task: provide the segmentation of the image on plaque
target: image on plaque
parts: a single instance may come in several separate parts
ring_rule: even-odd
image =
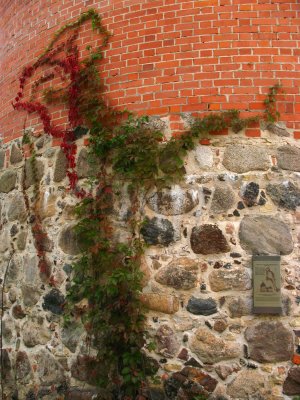
[[[272,266],[266,266],[265,269],[265,274],[260,284],[260,291],[261,293],[270,292],[279,292],[280,290],[279,286],[279,282],[276,281],[276,277],[275,273],[272,269]]]
[[[281,285],[280,262],[280,256],[253,256],[253,291],[254,297],[253,301],[254,309],[254,313],[277,313],[281,312]]]

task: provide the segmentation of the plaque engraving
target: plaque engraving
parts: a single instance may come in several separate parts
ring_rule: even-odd
[[[253,293],[254,297],[253,302],[253,313],[267,313],[274,314],[281,313],[282,309],[281,296],[281,286],[280,263],[280,256],[253,256],[252,262],[253,264]]]

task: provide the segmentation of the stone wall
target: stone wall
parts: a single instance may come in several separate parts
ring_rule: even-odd
[[[141,230],[145,242],[149,244],[144,260],[145,284],[142,299],[149,309],[148,320],[148,331],[156,343],[156,349],[151,356],[157,360],[165,391],[169,399],[190,399],[206,390],[214,395],[214,399],[250,399],[281,400],[300,393],[300,367],[294,366],[291,361],[295,350],[293,329],[300,328],[299,222],[300,188],[300,149],[288,131],[281,128],[285,133],[284,137],[263,129],[260,138],[248,139],[243,133],[212,137],[210,146],[199,145],[189,154],[184,167],[186,173],[182,182],[158,192],[154,191],[148,194],[144,212],[149,221]],[[37,155],[41,196],[38,207],[48,239],[43,244],[51,269],[50,285],[39,273],[37,252],[30,227],[34,222],[34,214],[26,210],[22,188],[24,165],[21,146],[18,140],[1,149],[0,199],[1,211],[0,254],[1,277],[7,271],[3,301],[3,341],[4,387],[9,399],[91,399],[94,389],[89,386],[89,378],[86,367],[93,354],[87,341],[85,331],[79,321],[68,328],[63,327],[63,309],[66,291],[71,282],[72,268],[78,249],[72,229],[75,223],[74,208],[76,200],[67,190],[66,163],[60,149],[53,147],[47,137],[34,138]],[[252,254],[281,254],[282,315],[254,315],[252,311]],[[82,148],[84,137],[77,141],[79,148],[77,165],[80,172],[80,184],[84,185],[87,169],[86,150]],[[30,201],[34,194],[34,182],[29,164],[26,160],[26,192]],[[121,231],[126,213],[126,202],[122,201],[121,208],[115,205],[115,215]],[[152,395],[161,398],[161,389],[153,388]],[[78,309],[84,309],[85,304],[78,304]],[[13,249],[13,258],[9,261]]]

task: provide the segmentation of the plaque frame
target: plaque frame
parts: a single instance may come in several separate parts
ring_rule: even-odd
[[[280,266],[281,256],[258,255],[252,256],[253,284],[253,314],[282,314],[281,288],[281,271]]]

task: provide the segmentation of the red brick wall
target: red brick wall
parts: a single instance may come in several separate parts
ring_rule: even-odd
[[[296,0],[99,0],[0,0],[0,132],[6,142],[20,136],[26,113],[12,110],[11,102],[18,91],[18,78],[23,66],[33,62],[43,50],[57,29],[89,8],[94,7],[102,14],[104,23],[113,34],[101,65],[107,96],[111,105],[132,110],[142,114],[171,115],[171,127],[176,131],[179,112],[203,112],[211,110],[218,111],[234,108],[242,110],[244,115],[250,115],[263,109],[262,102],[270,86],[280,81],[286,92],[285,98],[280,97],[279,106],[282,120],[286,122],[288,127],[294,129],[296,139],[300,137],[300,2]],[[90,29],[87,25],[82,31],[79,41],[83,52],[90,39]],[[66,112],[53,108],[53,116],[57,123],[65,123]],[[27,126],[38,125],[38,118],[33,115],[25,121]]]

